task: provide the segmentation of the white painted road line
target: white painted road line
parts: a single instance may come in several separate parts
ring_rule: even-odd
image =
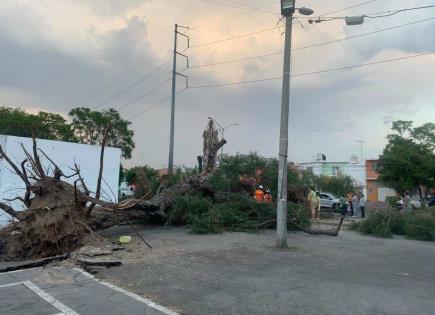
[[[13,286],[19,285],[23,285],[25,286],[54,307],[58,309],[61,313],[55,315],[63,314],[61,315],[80,315],[62,303],[30,281],[24,281],[22,282],[10,283],[8,284],[0,285],[0,288],[8,287]]]
[[[85,276],[114,290],[130,297],[149,306],[150,307],[163,313],[163,314],[170,315],[180,315],[179,313],[172,311],[167,308],[155,303],[148,299],[142,297],[136,294],[116,286],[110,283],[103,281],[100,280],[95,277],[87,272],[79,268],[73,268],[74,270],[79,272]]]

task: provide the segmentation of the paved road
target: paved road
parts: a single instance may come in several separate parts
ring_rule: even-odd
[[[192,315],[296,315],[384,315],[435,314],[435,243],[412,241],[401,238],[385,239],[363,236],[351,231],[342,231],[338,237],[289,233],[288,241],[290,249],[282,251],[275,248],[275,231],[256,234],[232,233],[199,236],[190,234],[183,228],[166,228],[138,227],[142,235],[152,244],[153,249],[145,248],[135,236],[130,246],[134,246],[134,259],[127,261],[119,268],[104,269],[96,276],[117,283],[129,284],[129,288],[165,305],[175,306],[182,313]],[[104,232],[115,238],[132,232],[128,226],[121,226]],[[139,248],[144,248],[145,254],[138,255]]]
[[[119,314],[126,315],[156,315],[167,314],[176,315],[176,313],[157,305],[152,302],[106,282],[98,281],[88,274],[78,269],[71,269],[55,267],[39,268],[0,274],[0,315],[62,315],[96,315],[115,315]]]

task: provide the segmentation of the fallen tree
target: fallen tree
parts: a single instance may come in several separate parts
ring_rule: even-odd
[[[172,185],[163,185],[155,196],[149,199],[148,194],[137,200],[127,200],[120,203],[107,202],[100,199],[105,147],[110,126],[106,127],[101,148],[99,170],[95,194],[92,195],[83,179],[78,165],[74,165],[73,174],[67,176],[53,160],[37,147],[37,142],[34,134],[32,151],[30,152],[22,145],[26,158],[18,164],[12,160],[0,145],[0,156],[22,180],[25,186],[25,192],[23,197],[19,196],[12,200],[4,200],[10,202],[16,200],[22,201],[26,209],[22,211],[17,211],[7,203],[1,202],[0,209],[10,215],[13,219],[10,224],[0,230],[0,250],[9,259],[23,259],[33,257],[47,257],[65,254],[85,244],[88,238],[92,236],[97,237],[94,231],[108,228],[123,222],[129,222],[136,219],[149,221],[155,219],[164,221],[166,215],[165,210],[171,206],[177,195],[190,194],[207,188],[206,180],[213,170],[218,150],[227,142],[223,139],[208,149],[207,164],[205,170],[197,176],[190,178],[186,181]],[[52,172],[45,170],[41,161],[41,156],[49,161],[52,167]],[[74,184],[66,183],[67,178],[74,178]]]

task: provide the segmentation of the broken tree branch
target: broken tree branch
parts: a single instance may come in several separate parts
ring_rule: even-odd
[[[23,217],[19,215],[21,214],[10,206],[6,204],[0,202],[0,209],[1,209],[8,214],[14,218],[18,220],[21,220],[22,218]]]
[[[4,158],[8,164],[12,167],[17,175],[25,182],[26,182],[27,178],[19,169],[15,164],[6,154],[3,149],[1,145],[0,146],[0,157]]]

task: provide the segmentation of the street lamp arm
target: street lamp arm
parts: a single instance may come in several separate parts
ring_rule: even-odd
[[[217,120],[209,116],[208,119],[212,120],[213,121],[223,130],[224,128]]]
[[[230,124],[223,128],[224,129],[225,129],[229,128],[233,126],[237,126],[240,124],[236,123],[232,123],[234,124]]]

